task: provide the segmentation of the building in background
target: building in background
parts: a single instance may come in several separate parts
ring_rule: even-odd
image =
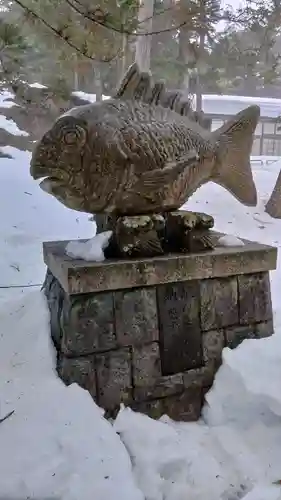
[[[257,104],[261,107],[261,116],[260,121],[256,129],[254,142],[252,152],[253,157],[262,155],[271,156],[281,156],[281,130],[277,129],[281,127],[281,122],[278,122],[278,118],[281,114],[281,99],[269,98],[222,95],[215,95],[207,94],[202,96],[203,112],[212,120],[210,129],[215,130],[241,110],[250,105]]]

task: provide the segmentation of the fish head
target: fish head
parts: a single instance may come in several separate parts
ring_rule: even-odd
[[[57,120],[53,126],[41,139],[37,144],[31,158],[30,167],[30,174],[34,180],[40,180],[39,186],[42,190],[52,195],[69,208],[80,210],[83,202],[81,185],[83,181],[81,173],[82,169],[84,155],[88,137],[87,122],[80,118],[68,115],[65,115]]]

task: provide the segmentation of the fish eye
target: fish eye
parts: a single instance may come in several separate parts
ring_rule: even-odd
[[[77,132],[73,131],[69,131],[64,134],[64,140],[65,144],[70,145],[72,145],[76,143],[78,138],[78,136]]]

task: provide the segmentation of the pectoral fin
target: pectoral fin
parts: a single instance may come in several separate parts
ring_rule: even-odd
[[[136,184],[141,184],[143,188],[150,189],[161,189],[163,185],[167,185],[172,183],[177,180],[178,177],[185,169],[198,164],[199,160],[198,154],[194,149],[187,154],[178,159],[173,162],[168,162],[164,168],[146,172],[142,175],[141,180]]]

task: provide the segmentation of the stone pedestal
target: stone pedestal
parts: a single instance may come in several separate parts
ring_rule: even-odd
[[[44,259],[48,269],[44,287],[51,313],[51,334],[58,353],[57,364],[58,373],[67,385],[75,381],[88,390],[99,405],[106,409],[108,416],[114,416],[121,402],[156,418],[165,413],[175,420],[196,420],[200,415],[205,393],[210,388],[215,374],[221,362],[221,354],[224,346],[235,347],[245,338],[259,338],[272,335],[273,331],[269,270],[276,268],[277,252],[275,248],[246,241],[244,247],[220,248],[202,253],[185,255],[170,255],[149,259],[106,261],[102,263],[91,263],[69,258],[64,252],[67,241],[44,243]]]

